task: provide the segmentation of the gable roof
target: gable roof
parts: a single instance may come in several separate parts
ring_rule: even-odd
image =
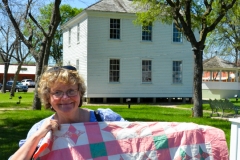
[[[132,0],[102,0],[100,1],[95,3],[85,9],[85,10],[98,11],[114,12],[131,13],[136,13],[138,11],[137,6],[133,4]]]
[[[83,11],[74,17],[69,20],[68,22],[64,23],[61,27],[61,29],[70,29],[68,28],[72,26],[71,25],[77,22],[80,17],[83,17],[90,12],[96,12],[94,11],[103,12],[108,12],[121,13],[125,13],[134,14],[138,12],[139,11],[143,10],[143,9],[135,4],[134,5],[132,0],[101,0],[97,2],[84,9]]]
[[[233,63],[226,61],[222,59],[217,56],[215,56],[211,58],[204,61],[203,64],[203,68],[204,70],[209,69],[231,69],[236,68],[236,65]]]

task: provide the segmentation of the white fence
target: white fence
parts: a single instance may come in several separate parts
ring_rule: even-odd
[[[231,121],[231,129],[230,146],[230,160],[240,160],[240,118],[230,118],[229,121]]]

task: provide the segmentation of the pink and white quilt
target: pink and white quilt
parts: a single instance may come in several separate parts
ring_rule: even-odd
[[[89,122],[85,123],[63,124],[60,131],[53,132],[49,132],[45,137],[42,144],[34,155],[33,159],[44,160],[106,160],[228,160],[229,158],[227,145],[224,132],[220,129],[209,126],[201,125],[190,123],[162,122]]]

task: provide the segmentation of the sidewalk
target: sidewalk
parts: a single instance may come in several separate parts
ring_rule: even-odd
[[[238,118],[240,117],[240,115],[238,115],[235,117],[234,116],[233,114],[228,114],[227,116],[225,112],[224,117],[222,117],[220,116],[222,115],[218,116],[215,115],[210,118],[212,119],[218,119],[227,120],[228,122],[229,118]],[[185,108],[177,107],[177,105],[165,104],[160,104],[159,107],[172,108],[182,109],[187,110],[191,110],[191,108]],[[204,110],[202,111],[205,113],[212,113],[212,111]],[[219,114],[221,113],[220,111]]]

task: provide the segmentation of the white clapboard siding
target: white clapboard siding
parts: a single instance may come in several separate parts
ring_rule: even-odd
[[[68,30],[65,30],[63,33],[63,64],[65,65],[69,64],[75,66],[76,66],[76,62],[78,58],[79,62],[79,70],[80,76],[81,74],[84,79],[87,86],[87,21],[89,20],[84,17],[84,19],[82,19],[76,23],[72,26],[71,40],[71,44],[69,47],[68,42],[68,34],[69,34]],[[80,39],[81,40],[77,41],[77,28],[78,22],[80,25]]]

